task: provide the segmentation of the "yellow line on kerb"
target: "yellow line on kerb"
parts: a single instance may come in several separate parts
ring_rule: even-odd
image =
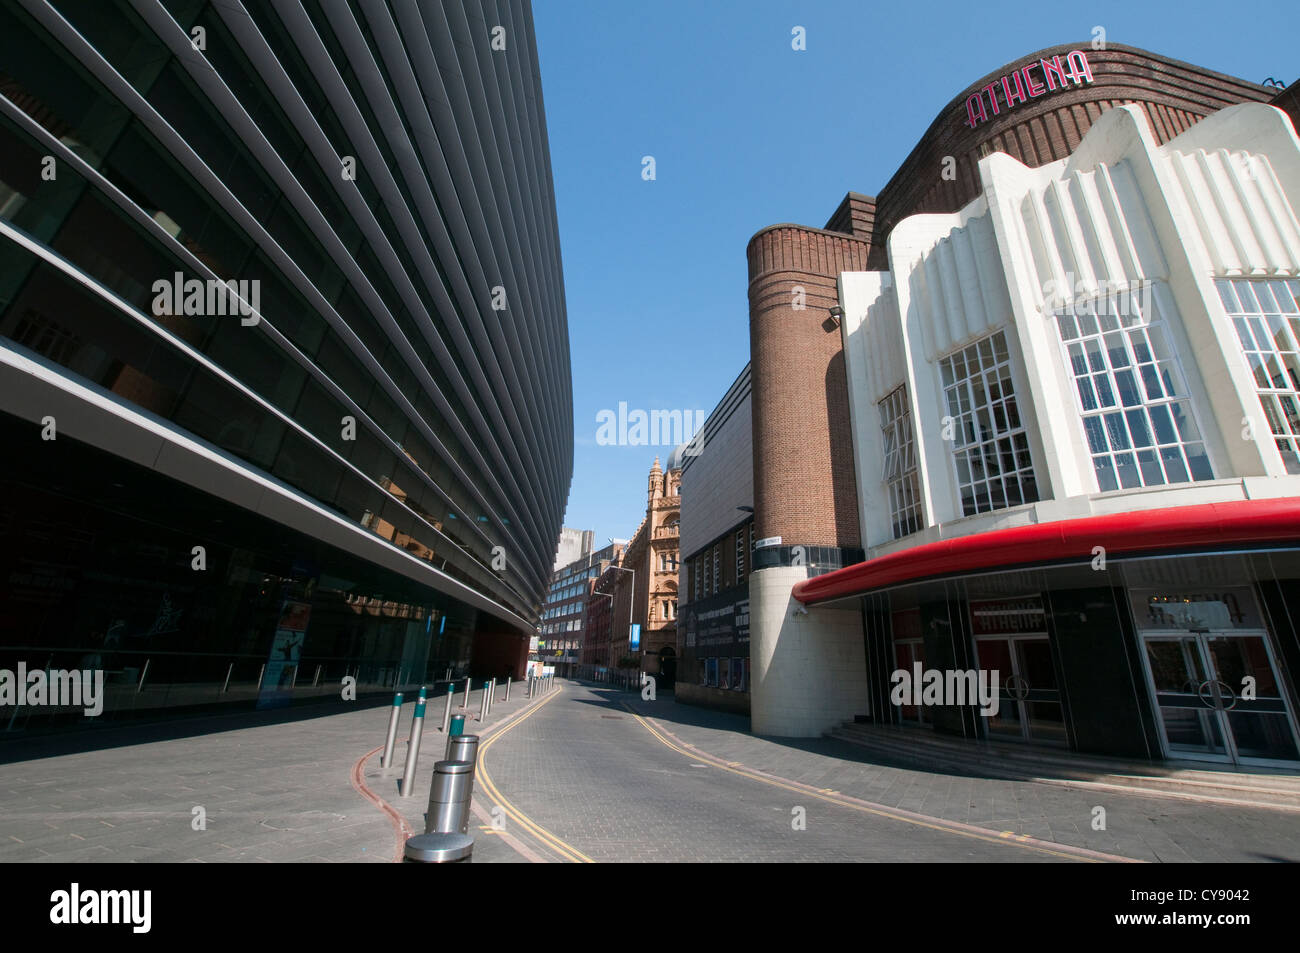
[[[666,746],[698,762],[702,756],[709,761],[710,766],[775,787],[862,812],[946,833],[953,834],[1004,846],[1011,846],[1082,862],[1101,863],[1104,859],[1085,856],[1019,842],[1008,839],[1009,832],[999,835],[991,833],[987,836],[942,824],[934,824],[819,793],[815,790],[796,786],[715,760],[711,756],[699,751],[689,751],[675,744],[623,701],[623,706],[649,733]],[[1131,860],[1116,856],[1114,860]]]
[[[508,815],[527,831],[566,860],[577,863],[595,863],[592,859],[534,822],[511,804],[498,790],[492,780],[486,766],[486,754],[493,744],[516,726],[532,716],[557,697],[562,690],[558,685],[549,696],[526,714],[509,723],[496,733],[479,749],[477,775],[490,799],[498,803]]]

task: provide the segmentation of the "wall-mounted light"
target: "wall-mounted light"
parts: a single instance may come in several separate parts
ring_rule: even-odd
[[[830,320],[833,322],[834,326],[839,327],[844,314],[843,307],[837,304],[829,309]]]

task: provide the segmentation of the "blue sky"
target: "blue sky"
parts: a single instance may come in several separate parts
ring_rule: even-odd
[[[785,221],[821,227],[849,190],[876,194],[944,106],[976,78],[1044,47],[1075,41],[1085,48],[1100,25],[1109,39],[1258,82],[1271,75],[1289,83],[1300,77],[1300,5],[1293,0],[1252,2],[1248,20],[1223,3],[903,3],[882,4],[876,0],[653,0],[533,0],[562,246],[574,382],[575,464],[565,526],[595,530],[597,542],[631,535],[644,515],[646,476],[654,456],[666,457],[671,447],[598,445],[597,414],[626,402],[630,409],[711,410],[749,358],[746,244],[757,229]],[[807,49],[791,50],[793,27],[805,27]],[[642,179],[642,156],[654,156],[656,180]]]

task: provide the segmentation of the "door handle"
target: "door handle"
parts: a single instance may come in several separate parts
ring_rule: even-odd
[[[1197,694],[1201,701],[1208,707],[1228,711],[1234,709],[1239,699],[1232,687],[1220,680],[1214,679],[1208,679],[1201,683],[1197,690]],[[1207,701],[1205,691],[1212,683],[1220,687],[1219,703],[1213,703],[1213,697]],[[1231,704],[1221,705],[1224,694],[1231,698]]]

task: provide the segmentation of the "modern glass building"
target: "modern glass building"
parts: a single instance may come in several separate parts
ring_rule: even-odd
[[[546,586],[572,472],[572,402],[562,270],[535,38],[527,0],[313,0],[292,4],[189,1],[0,0],[0,441],[0,669],[104,670],[107,699],[102,721],[140,710],[335,695],[350,675],[361,693],[473,673],[520,673]],[[38,730],[63,709],[14,705],[0,709],[8,730]]]

